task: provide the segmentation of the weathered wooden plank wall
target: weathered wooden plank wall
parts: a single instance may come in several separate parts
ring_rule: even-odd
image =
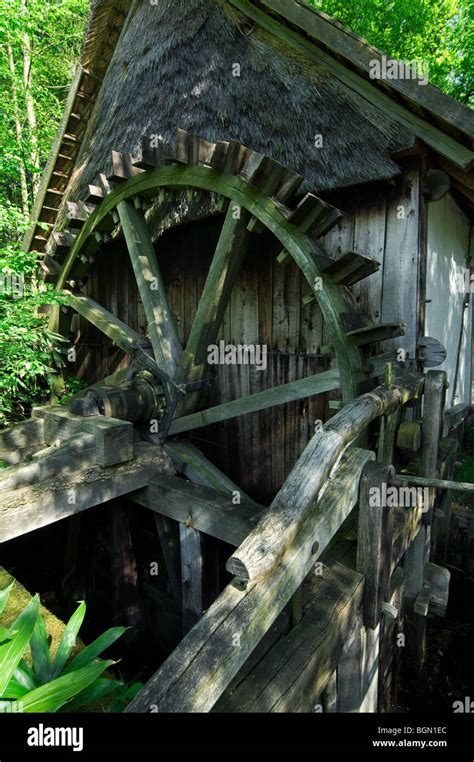
[[[420,211],[420,174],[417,161],[405,161],[403,170],[393,186],[379,184],[341,192],[340,197],[335,196],[330,200],[342,209],[351,210],[323,240],[330,254],[337,256],[350,249],[375,259],[381,264],[380,270],[353,286],[352,290],[362,310],[377,323],[405,322],[406,326],[405,336],[384,342],[383,351],[401,348],[406,350],[410,358],[414,357],[419,331],[419,302],[420,248],[419,233]]]

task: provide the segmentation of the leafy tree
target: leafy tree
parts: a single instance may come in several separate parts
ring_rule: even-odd
[[[467,105],[474,106],[474,0],[349,0],[308,0],[309,4],[333,17],[387,55],[405,61],[419,60],[429,62],[430,83]]]
[[[0,197],[9,199],[26,213],[38,184],[41,170],[48,156],[80,49],[87,9],[87,0],[9,0],[0,5],[0,89],[3,94],[0,100],[0,142],[2,153]]]
[[[61,339],[48,332],[47,318],[40,309],[58,299],[50,290],[40,289],[35,277],[36,267],[35,254],[21,252],[21,244],[35,192],[57,128],[80,48],[88,5],[87,0],[10,0],[0,4],[0,168],[0,357],[0,425],[14,421],[28,414],[31,404],[45,401],[61,360]]]

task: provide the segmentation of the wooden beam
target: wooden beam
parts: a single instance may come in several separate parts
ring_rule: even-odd
[[[393,514],[393,508],[379,503],[385,486],[393,479],[394,471],[393,466],[373,462],[367,464],[362,475],[360,490],[356,570],[365,576],[363,623],[365,627],[375,630],[380,620],[381,605],[388,595],[391,565]],[[373,489],[379,496],[379,501],[375,500]]]
[[[447,437],[452,429],[456,428],[472,413],[472,405],[462,403],[452,407],[445,411],[442,436]]]
[[[243,415],[296,400],[323,393],[340,388],[340,378],[338,369],[334,369],[260,392],[188,415],[175,419],[172,423],[169,431],[170,435],[188,431]]]
[[[135,444],[134,449],[134,459],[120,465],[104,468],[98,465],[81,469],[75,467],[74,460],[70,460],[68,468],[57,474],[54,480],[50,478],[33,485],[0,492],[0,542],[5,542],[95,506],[100,505],[112,499],[144,487],[156,473],[173,473],[169,460],[157,447],[145,444]]]
[[[474,492],[474,483],[459,482],[413,475],[396,473],[395,475],[395,479],[402,482],[425,487],[430,487],[436,489],[445,489],[463,492]]]
[[[410,131],[421,137],[425,143],[464,171],[469,171],[474,164],[474,156],[473,152],[426,120],[411,111],[386,94],[376,85],[352,70],[296,31],[291,29],[246,0],[229,0],[232,4],[274,36],[297,49],[328,69],[330,73],[359,95]],[[296,6],[288,6],[286,0],[267,0],[274,6],[277,1],[285,8],[282,12],[284,17]]]
[[[383,341],[405,335],[405,324],[372,324],[374,325],[364,326],[348,332],[347,335],[357,346],[363,346],[381,341]]]
[[[96,463],[104,467],[112,465],[129,460],[133,457],[133,426],[130,422],[100,415],[85,417],[71,413],[61,405],[33,408],[32,416],[44,419],[44,431],[45,441],[48,445],[69,443],[72,437],[88,434],[94,438]]]
[[[191,481],[206,487],[211,487],[231,497],[235,492],[242,498],[258,507],[245,492],[205,457],[199,449],[185,440],[167,440],[164,446],[165,451],[171,458],[177,470],[184,475]],[[154,439],[152,434],[149,439]]]
[[[422,439],[420,463],[420,475],[430,478],[439,477],[439,461],[440,445],[443,429],[445,402],[447,382],[447,375],[445,371],[429,370],[426,376],[423,403]],[[430,510],[425,512],[424,517],[425,523],[432,524],[432,510],[435,494],[433,489],[430,489]]]
[[[119,215],[138,287],[148,323],[148,329],[156,361],[162,367],[172,376],[174,376],[180,360],[182,349],[175,320],[169,305],[165,287],[158,265],[152,241],[143,213],[127,201],[122,201],[116,206]]]
[[[372,420],[378,417],[395,411],[397,407],[418,396],[423,386],[423,377],[415,376],[395,385],[390,389],[380,387],[349,403],[316,433],[306,447],[268,510],[255,529],[227,562],[226,568],[239,579],[239,583],[244,586],[272,573],[285,549],[291,542],[305,518],[307,509],[329,477],[332,469],[347,446],[356,439]]]
[[[292,24],[296,25],[320,47],[325,49],[339,60],[346,60],[349,68],[358,70],[366,80],[369,76],[370,68],[373,61],[382,59],[383,53],[335,20],[313,7],[309,7],[304,0],[297,0],[290,6],[285,0],[260,0],[270,11],[280,13]],[[417,113],[424,108],[434,119],[442,121],[448,130],[453,133],[460,131],[467,138],[474,141],[474,129],[467,107],[429,84],[420,86],[418,81],[409,79],[397,78],[385,82],[373,81],[375,87],[381,88],[387,83],[394,92],[395,100],[400,100],[400,96],[410,104]]]
[[[233,503],[231,494],[225,494],[212,488],[203,486],[178,477],[170,476],[152,479],[145,488],[129,496],[130,500],[162,515],[237,547],[254,527],[263,508],[244,498],[240,503]]]
[[[4,429],[0,431],[0,461],[2,458],[2,454],[11,451],[17,450],[36,445],[38,450],[44,443],[44,425],[42,420],[34,419],[30,418],[13,426],[13,427]]]
[[[0,470],[0,492],[19,488],[52,478],[57,474],[70,469],[72,463],[74,463],[74,468],[81,469],[95,465],[97,461],[95,435],[85,432],[82,434],[78,434],[66,444],[57,447],[51,446],[42,451],[40,456],[25,463],[19,463],[7,469]]]
[[[282,563],[272,576],[244,591],[229,584],[195,626],[139,693],[127,708],[126,712],[208,712],[213,706],[309,572],[342,523],[350,513],[358,500],[360,474],[367,461],[374,457],[372,453],[352,448],[347,453],[321,499],[306,514],[307,519],[292,543],[288,545]]]
[[[201,618],[203,611],[203,558],[201,538],[200,532],[192,527],[181,523],[179,527],[180,536],[181,558],[182,600],[183,634],[185,635],[195,624]]]
[[[217,712],[250,713],[313,712],[317,697],[325,690],[336,667],[344,644],[351,636],[363,596],[364,581],[361,575],[335,560],[323,565],[321,576],[310,575],[307,586],[310,590],[302,621],[285,636],[281,637],[232,692],[222,698],[213,709]]]
[[[62,292],[65,296],[69,305],[90,322],[99,330],[106,335],[119,347],[126,353],[136,358],[146,367],[153,372],[159,370],[155,360],[144,350],[150,344],[146,338],[132,329],[110,312],[95,302],[89,297],[82,294],[73,293],[67,290]]]
[[[43,172],[31,215],[31,225],[28,229],[23,241],[22,247],[24,251],[29,251],[33,242],[35,234],[37,221],[39,218],[46,194],[51,181],[54,168],[60,155],[61,147],[69,118],[73,110],[76,99],[82,80],[84,73],[82,68],[79,64],[75,71],[73,78],[67,97],[63,113],[46,166]],[[70,160],[74,163],[75,159]]]
[[[202,380],[208,369],[208,346],[215,343],[247,246],[250,237],[247,230],[250,214],[238,205],[230,204],[223,225],[192,326],[186,347],[175,378],[180,382],[192,383]],[[194,410],[202,394],[198,392],[187,395],[179,405],[178,413],[183,414]]]

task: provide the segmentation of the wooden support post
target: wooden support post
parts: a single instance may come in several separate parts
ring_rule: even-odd
[[[135,628],[140,619],[137,588],[138,580],[136,560],[132,543],[129,520],[126,510],[121,500],[116,500],[111,504],[112,532],[111,565],[113,588],[113,620],[115,625],[125,625]],[[136,632],[131,635],[136,638]]]
[[[197,530],[180,523],[181,570],[182,578],[182,596],[183,630],[184,635],[190,630],[201,617],[203,613],[203,565],[201,535]]]
[[[406,593],[407,601],[412,608],[413,627],[409,639],[409,650],[416,669],[420,671],[423,665],[425,652],[426,616],[417,612],[414,607],[417,599],[423,589],[425,565],[429,560],[434,497],[434,488],[430,490],[429,507],[423,514],[424,524],[406,554],[404,567],[406,582]],[[439,452],[444,422],[445,391],[447,384],[447,377],[445,371],[429,371],[426,378],[424,391],[422,437],[420,471],[421,477],[436,478],[439,474]]]
[[[427,539],[427,527],[422,526],[415,539],[406,552],[404,560],[405,586],[405,594],[406,602],[412,611],[411,616],[407,618],[408,652],[416,670],[421,671],[425,650],[425,639],[426,617],[415,612],[413,607],[417,598],[423,587]]]
[[[405,587],[405,596],[407,603],[413,604],[423,585],[425,557],[426,533],[425,527],[422,526],[419,531],[414,540],[408,548],[405,554],[404,559]]]
[[[379,463],[370,462],[366,466],[362,475],[360,486],[358,535],[356,570],[365,575],[365,590],[363,620],[364,626],[375,630],[380,620],[381,603],[386,599],[389,592],[389,581],[391,565],[393,517],[393,508],[380,504],[384,491],[383,487],[392,480],[395,468]]]
[[[404,625],[403,614],[404,588],[404,573],[402,568],[397,566],[392,574],[390,584],[389,603],[397,614],[393,617],[384,616],[381,623],[380,628],[378,668],[378,704],[377,708],[379,712],[389,711],[392,704],[393,699],[397,700],[397,696],[401,673],[403,649],[398,647],[398,636],[403,634]],[[396,642],[397,647],[393,647]]]
[[[381,427],[378,446],[377,460],[381,463],[389,465],[394,462],[394,450],[397,433],[397,430],[400,424],[404,408],[400,407],[395,412],[381,418]]]
[[[434,543],[434,557],[436,561],[442,564],[447,564],[448,553],[451,530],[453,490],[447,489],[444,493],[440,501],[439,505],[434,512],[434,519],[433,530],[435,534],[432,539]]]
[[[362,639],[361,668],[362,691],[360,711],[366,713],[368,712],[373,713],[378,710],[379,696],[379,687],[383,687],[380,680],[380,652],[381,636],[383,625],[383,619],[377,626],[375,630],[363,627],[361,635]]]
[[[182,603],[181,588],[178,574],[180,566],[179,555],[179,551],[171,531],[170,520],[155,512],[154,516],[163,556],[168,575],[171,590],[176,604],[181,608]]]
[[[445,371],[428,371],[424,390],[423,409],[422,442],[420,470],[420,476],[436,478],[439,474],[439,451],[440,441],[443,432],[445,399],[445,392],[447,384],[447,377]],[[425,524],[432,524],[432,508],[434,500],[434,490],[430,490],[430,509],[424,513]]]
[[[362,645],[361,640],[362,618],[361,611],[356,619],[352,637],[345,645],[337,668],[337,680],[338,710],[342,713],[359,713],[363,696],[362,693],[362,672],[361,668],[362,660]]]

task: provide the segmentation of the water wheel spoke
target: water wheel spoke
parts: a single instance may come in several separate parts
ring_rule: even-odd
[[[294,401],[340,388],[340,378],[338,369],[334,369],[262,391],[191,414],[176,419],[172,422],[169,434],[176,434],[220,422],[249,413],[255,413],[274,406]]]
[[[200,299],[184,353],[177,371],[177,380],[192,383],[200,381],[204,377],[207,364],[208,346],[215,343],[247,246],[250,233],[246,230],[251,215],[246,211],[230,203]],[[200,395],[198,392],[187,395],[180,406],[179,413],[190,412],[197,406]]]
[[[117,208],[138,287],[148,324],[148,330],[155,358],[158,364],[166,370],[170,376],[174,376],[182,353],[182,349],[175,320],[170,308],[163,280],[158,265],[151,237],[145,220],[142,211],[135,208],[130,201],[120,201]]]
[[[63,293],[69,305],[115,343],[122,350],[131,357],[135,358],[145,367],[156,375],[162,374],[162,370],[146,350],[152,346],[149,341],[106,309],[84,294],[73,293],[66,290]]]

